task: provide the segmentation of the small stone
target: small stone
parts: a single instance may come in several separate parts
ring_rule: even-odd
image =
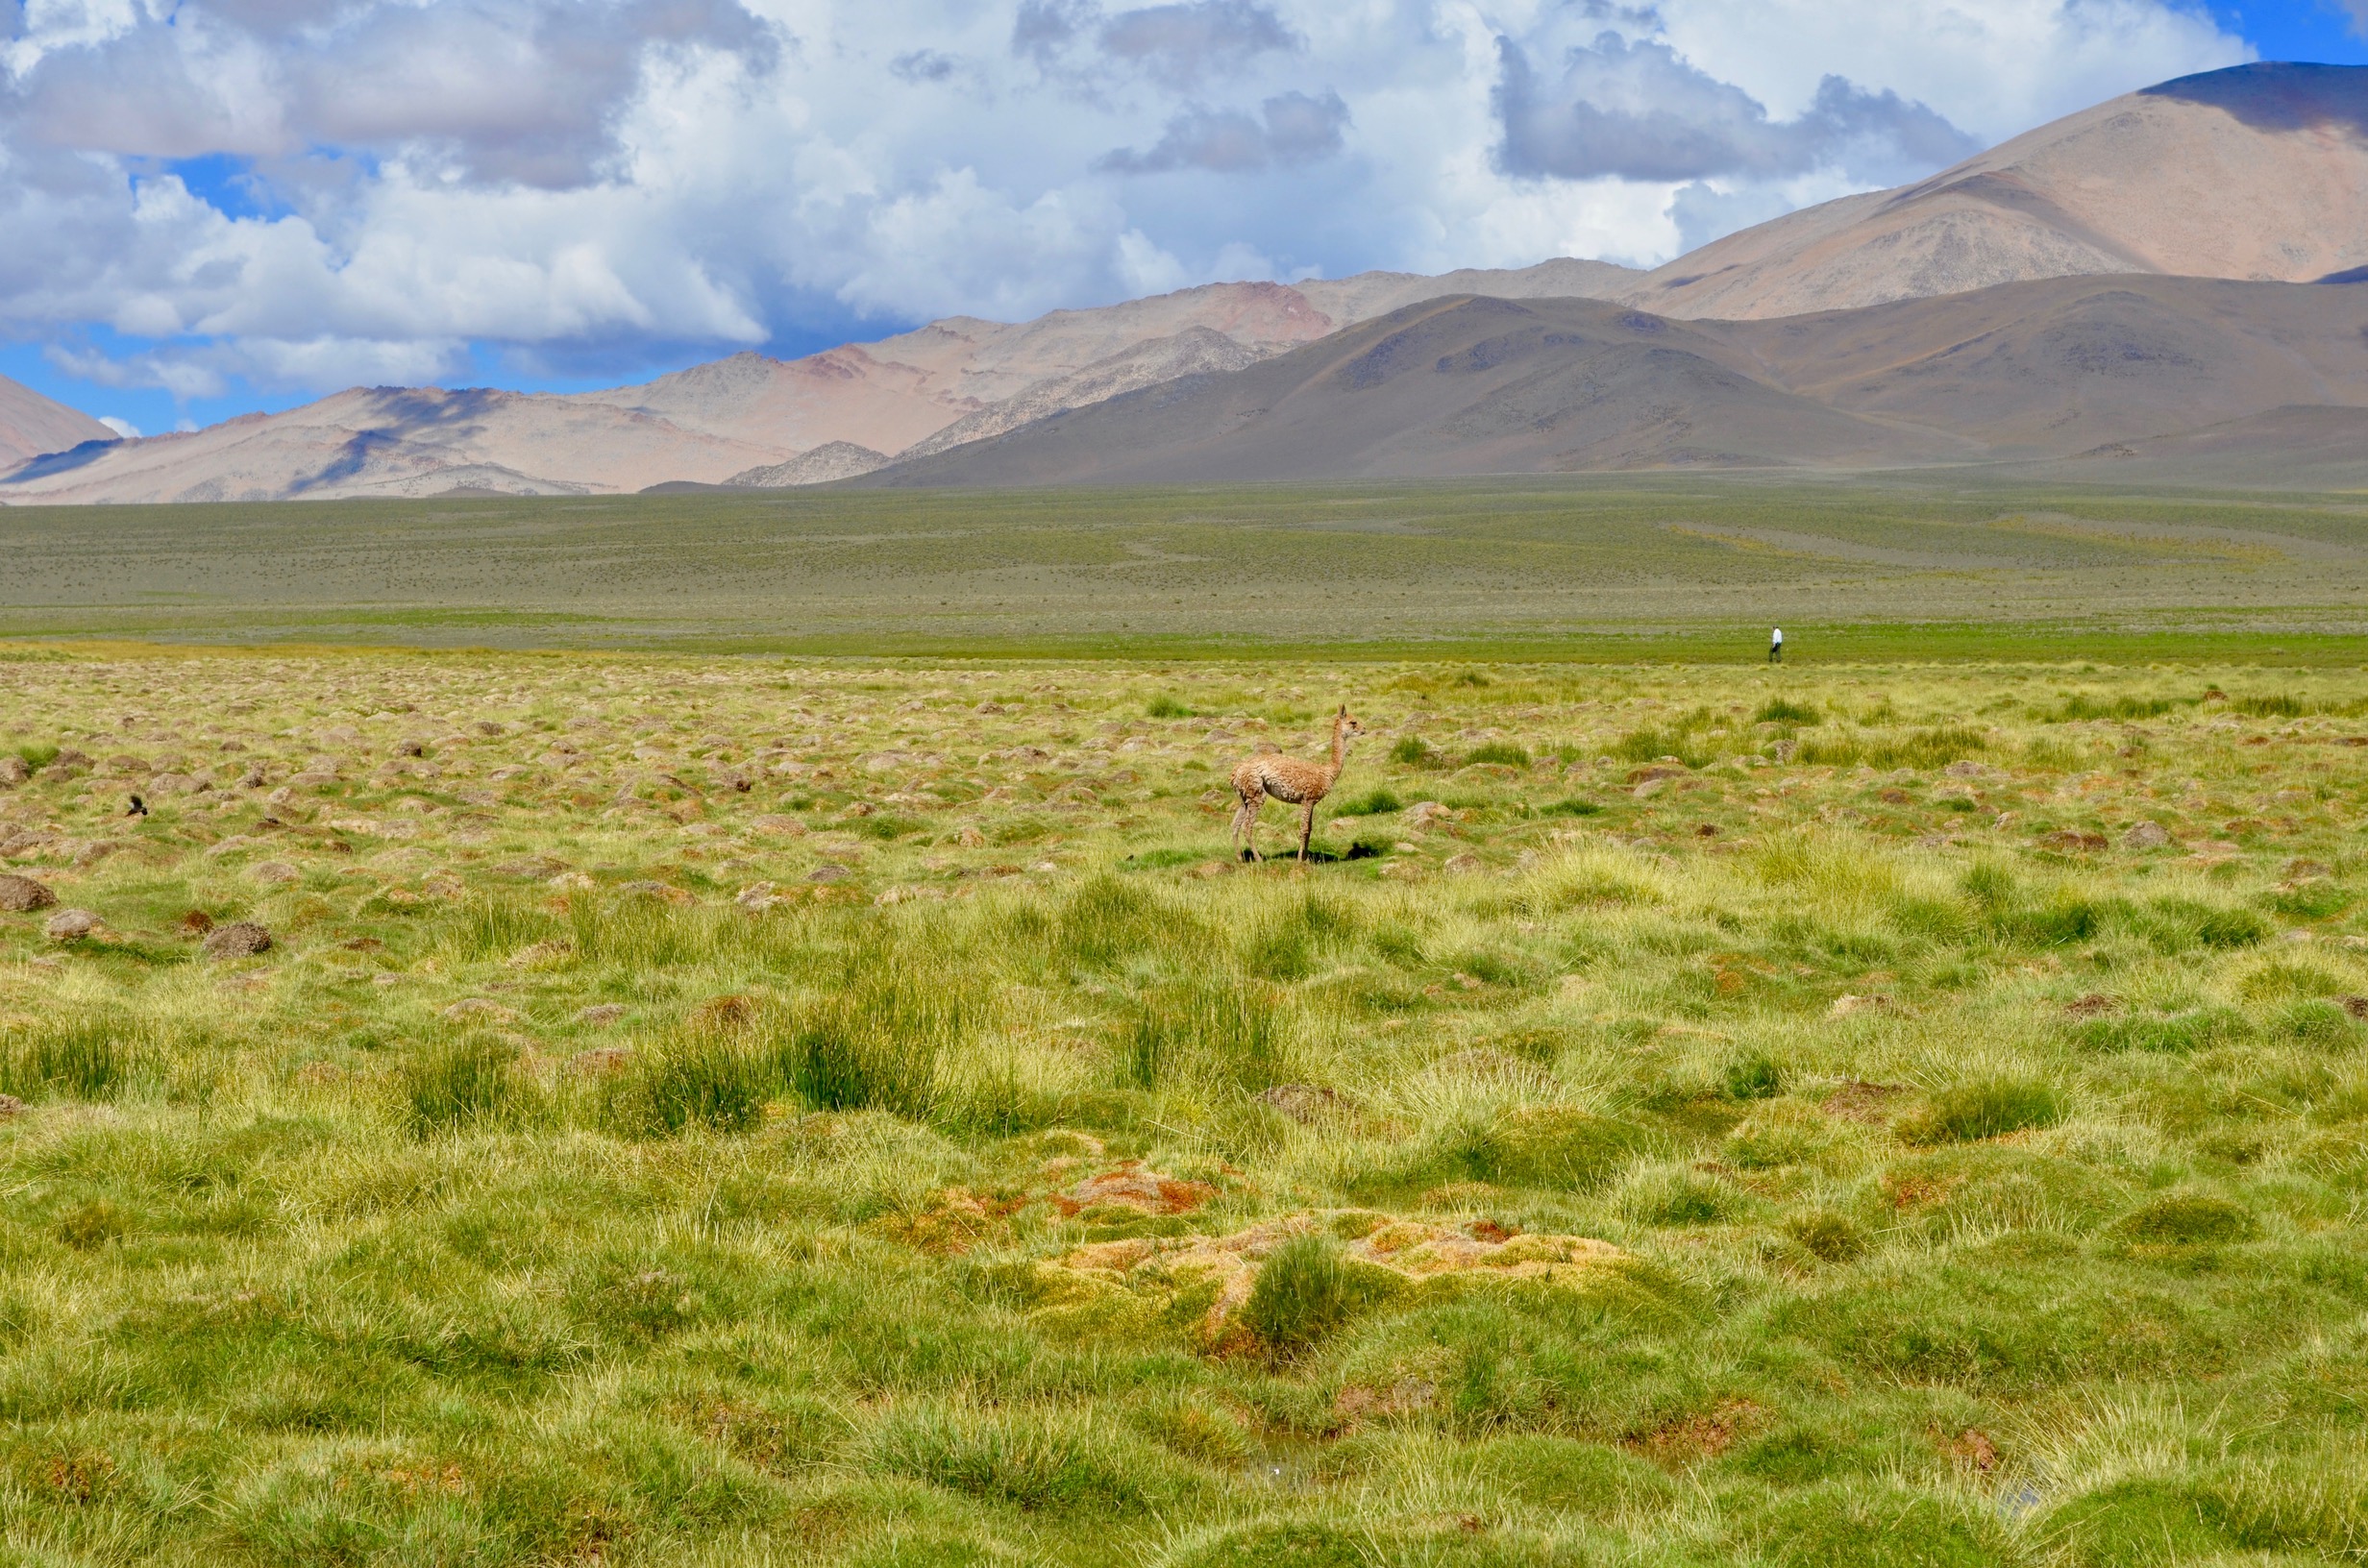
[[[26,913],[53,906],[56,902],[55,893],[43,884],[31,878],[13,874],[0,874],[0,912]]]
[[[2160,847],[2171,843],[2171,835],[2159,824],[2151,821],[2142,821],[2134,824],[2124,833],[2121,840],[2122,847],[2130,849],[2143,849]]]
[[[208,933],[201,949],[206,957],[218,960],[257,956],[272,948],[273,941],[267,929],[255,921],[239,921],[216,927]]]
[[[1481,862],[1478,856],[1468,851],[1450,857],[1444,864],[1446,870],[1452,872],[1474,872],[1481,869]]]
[[[69,908],[61,911],[50,918],[45,926],[45,934],[50,940],[62,942],[79,940],[88,936],[102,925],[102,921],[96,914],[87,910]]]

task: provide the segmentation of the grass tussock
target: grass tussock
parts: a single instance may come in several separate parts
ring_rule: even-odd
[[[2358,1390],[2368,1380],[2357,1218],[2368,1190],[2368,757],[2356,674],[2026,666],[1612,670],[1496,665],[890,668],[690,658],[176,659],[169,672],[85,653],[9,666],[0,747],[54,753],[0,796],[0,854],[59,902],[0,917],[0,1560],[291,1563],[762,1562],[2055,1564],[2350,1561],[2368,1549]],[[1256,743],[1313,756],[1343,699],[1376,732],[1318,817],[1313,864],[1233,862],[1224,771]],[[234,921],[267,927],[269,949],[221,960],[203,941]],[[114,791],[200,773],[127,824]]]

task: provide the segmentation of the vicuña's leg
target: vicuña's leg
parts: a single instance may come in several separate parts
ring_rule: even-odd
[[[1311,801],[1302,810],[1302,827],[1297,859],[1303,864],[1307,858],[1316,803]]]
[[[1237,853],[1246,847],[1250,860],[1255,862],[1260,859],[1254,842],[1256,822],[1264,798],[1262,794],[1244,794],[1234,818]]]

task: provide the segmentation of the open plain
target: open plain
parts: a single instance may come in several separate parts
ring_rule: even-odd
[[[1334,657],[957,661],[17,645],[0,681],[0,1563],[321,1563],[2306,1564],[2368,1556],[2368,1240],[2367,679],[2353,649],[2248,605],[2237,656],[1758,667]],[[1318,864],[1229,860],[1227,771],[1263,744],[1308,755],[1342,702],[1371,730],[1318,819]],[[2069,554],[2198,534],[2034,529]],[[1714,558],[1788,571],[1781,543]]]
[[[1973,481],[1957,473],[1820,482],[1781,476],[1703,474],[1008,492],[853,491],[8,509],[0,636],[508,648],[629,648],[745,653],[1233,657],[1296,650],[1349,656],[1756,659],[1772,621],[1813,633],[1794,649],[1801,657],[2253,657],[2357,664],[2356,637],[2368,629],[2368,502],[2361,491],[2185,490],[2117,485],[2105,460],[2087,483]]]

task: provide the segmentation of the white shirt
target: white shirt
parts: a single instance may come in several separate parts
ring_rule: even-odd
[[[1784,635],[1780,627],[1772,630],[1772,643],[1780,646],[1784,639]]]

